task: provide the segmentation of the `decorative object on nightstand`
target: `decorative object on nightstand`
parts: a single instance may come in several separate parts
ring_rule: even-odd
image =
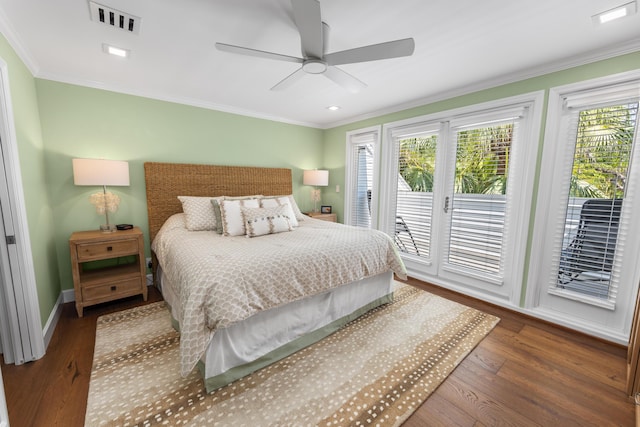
[[[72,159],[74,180],[74,184],[80,186],[103,186],[103,192],[91,195],[90,202],[96,207],[96,211],[100,214],[104,214],[106,219],[106,224],[100,225],[100,230],[106,233],[116,231],[116,226],[109,223],[109,212],[113,213],[117,211],[120,199],[117,195],[107,191],[106,186],[129,186],[129,169],[128,162],[124,161],[120,161],[99,159]]]
[[[331,222],[337,222],[337,214],[335,213],[310,212],[309,212],[308,212],[304,214],[312,218]]]
[[[314,212],[318,212],[317,205],[321,198],[320,195],[320,190],[316,187],[321,186],[328,186],[328,170],[319,170],[305,170],[303,173],[303,184],[306,185],[314,186],[314,189],[312,191],[312,199],[314,203]]]
[[[322,205],[321,208],[320,212],[324,214],[328,214],[332,213],[332,207],[327,205]]]
[[[75,303],[79,318],[83,316],[84,307],[135,295],[142,294],[145,301],[147,300],[146,272],[143,233],[138,227],[107,234],[97,230],[73,232],[69,240],[75,296]],[[129,263],[120,263],[120,257],[135,256],[135,262]],[[106,266],[88,265],[95,261],[113,264]]]

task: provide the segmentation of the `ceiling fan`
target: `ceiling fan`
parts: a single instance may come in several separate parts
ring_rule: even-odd
[[[270,90],[283,90],[289,87],[306,74],[322,74],[339,85],[354,93],[366,87],[364,82],[335,66],[339,65],[409,56],[413,54],[415,45],[413,38],[409,38],[370,45],[332,53],[327,53],[329,26],[322,21],[319,0],[292,0],[294,20],[300,34],[302,58],[222,43],[215,43],[217,50],[269,59],[302,64],[300,68],[273,86]]]

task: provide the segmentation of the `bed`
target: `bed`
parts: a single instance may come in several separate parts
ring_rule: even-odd
[[[393,241],[382,232],[312,219],[301,214],[292,197],[291,169],[164,163],[148,162],[144,164],[150,240],[152,250],[154,283],[158,286],[169,306],[175,326],[181,332],[180,365],[182,375],[186,376],[198,365],[208,392],[214,390],[284,357],[323,338],[369,310],[392,300],[394,274],[405,279],[406,272]],[[223,213],[216,221],[225,224],[224,233],[217,229],[195,227],[193,211],[186,203],[204,199]],[[268,232],[257,232],[261,228],[245,221],[242,234],[233,221],[236,213],[231,209],[242,209],[244,219],[258,213],[269,220]],[[276,201],[281,205],[266,209],[262,206]],[[276,223],[284,211],[287,221]],[[219,206],[210,203],[214,197]]]

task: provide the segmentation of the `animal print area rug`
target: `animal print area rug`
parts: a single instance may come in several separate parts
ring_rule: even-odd
[[[206,393],[198,371],[194,370],[186,379],[179,374],[179,335],[172,327],[168,308],[161,302],[99,317],[94,357],[85,422],[86,426],[180,425],[197,426],[211,425],[228,426],[288,426],[399,425],[408,418],[500,320],[496,317],[442,298],[413,287],[398,283],[393,302],[371,311],[319,342],[210,394]]]

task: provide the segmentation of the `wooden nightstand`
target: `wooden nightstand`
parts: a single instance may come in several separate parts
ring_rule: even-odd
[[[309,216],[316,219],[332,222],[337,222],[337,214],[333,213],[327,214],[328,213],[312,212],[306,212],[305,215]]]
[[[146,271],[144,250],[143,233],[137,226],[130,230],[121,230],[111,233],[104,233],[98,230],[74,232],[69,239],[75,295],[75,302],[78,316],[82,317],[84,307],[135,295],[142,294],[145,302],[147,299]],[[127,256],[136,256],[136,261],[132,263],[119,264],[92,268],[84,268],[87,262],[115,259]]]

